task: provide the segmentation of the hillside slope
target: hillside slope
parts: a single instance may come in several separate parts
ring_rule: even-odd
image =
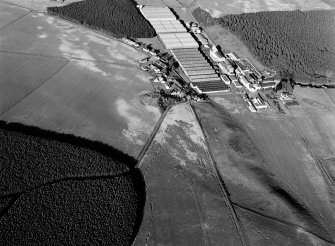
[[[332,196],[326,182],[318,169],[316,164],[304,144],[292,122],[288,119],[258,119],[254,116],[241,117],[236,118],[220,107],[213,103],[194,104],[194,110],[204,130],[209,149],[230,195],[230,200],[234,205],[252,245],[280,245],[284,240],[286,245],[314,245],[312,241],[318,241],[318,245],[328,242],[333,242],[334,238],[335,219],[333,215]]]

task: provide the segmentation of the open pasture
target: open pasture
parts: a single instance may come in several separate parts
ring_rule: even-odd
[[[294,94],[299,100],[300,106],[292,107],[289,108],[290,112],[306,138],[313,149],[318,156],[323,159],[326,159],[335,157],[335,96],[335,89],[319,89],[296,87],[294,90]]]
[[[203,134],[188,104],[181,104],[170,108],[151,144],[139,164],[145,178],[147,195],[142,224],[135,241],[134,245],[209,245],[242,245],[239,236],[231,218],[229,210],[220,191],[219,180],[215,179],[213,165],[209,157]]]
[[[99,61],[110,63],[115,63],[127,66],[132,65],[137,65],[137,60],[144,58],[144,54],[123,43],[88,29],[54,17],[48,16],[42,13],[33,12],[28,15],[6,27],[0,31],[1,36],[0,51],[48,56],[55,57],[63,57],[82,60]]]
[[[210,13],[214,17],[218,17],[229,14],[236,14],[253,12],[268,11],[277,11],[292,10],[292,11],[297,9],[304,10],[332,9],[335,7],[335,4],[329,4],[330,1],[316,0],[253,0],[238,0],[234,1],[228,0],[198,0],[198,6],[204,9]]]
[[[3,3],[0,2],[0,29],[16,20],[20,18],[29,12],[29,10],[24,8]]]
[[[93,63],[85,61],[72,61],[53,77],[6,113],[1,118],[10,121],[21,122],[28,125],[34,125],[46,129],[54,130],[73,134],[107,143],[131,155],[136,157],[145,143],[156,123],[160,114],[158,109],[152,106],[140,104],[140,92],[150,90],[149,76],[136,69],[132,69],[100,63]],[[94,66],[97,71],[91,71]]]
[[[204,103],[194,105],[195,111],[203,127],[212,156],[217,165],[229,193],[231,201],[239,207],[245,208],[276,220],[299,227],[305,231],[311,231],[327,240],[332,239],[328,232],[332,229],[327,227],[333,224],[331,204],[327,188],[323,179],[307,152],[298,141],[298,137],[293,137],[292,129],[287,129],[285,122],[278,120],[260,119],[256,117],[237,115],[240,121],[247,123],[242,125],[237,123],[228,112],[222,110],[215,105]],[[323,224],[322,217],[330,216],[330,224]],[[251,137],[247,134],[246,130],[251,133]]]
[[[313,245],[324,246],[329,246],[334,245],[321,239],[317,236],[303,230],[287,224],[272,219],[239,207],[235,206],[236,213],[238,214],[240,220],[244,227],[250,243],[250,245],[264,246],[275,245],[281,245],[284,241],[286,246],[291,246],[302,245],[306,246],[308,245],[315,246]]]
[[[0,115],[4,113],[26,96],[44,83],[63,66],[66,64],[66,59],[57,58],[57,59],[39,56],[29,56],[17,54],[0,53]]]
[[[61,3],[57,1],[43,0],[0,0],[0,2],[9,3],[13,5],[16,5],[24,7],[31,10],[42,11],[46,11],[47,6],[48,7],[55,6],[63,6],[74,2],[83,1],[81,0],[65,0],[64,3]]]
[[[138,60],[144,58],[144,54],[116,40],[62,20],[33,11],[23,18],[7,26],[0,31],[1,40],[0,47],[1,63],[0,61],[1,89],[1,119],[29,124],[56,131],[70,133],[107,143],[134,157],[138,155],[159,118],[160,114],[158,108],[148,105],[141,104],[140,99],[141,93],[152,89],[149,75],[138,68]]]
[[[312,149],[306,144],[305,139],[301,132],[294,122],[288,117],[278,117],[277,119],[263,118],[241,117],[240,121],[243,121],[254,142],[255,142],[267,166],[267,170],[271,170],[276,180],[280,181],[280,186],[308,211],[311,215],[325,230],[330,237],[334,240],[334,231],[335,224],[334,209],[331,202],[333,198],[330,188],[327,181],[319,168],[317,163],[313,155]]]

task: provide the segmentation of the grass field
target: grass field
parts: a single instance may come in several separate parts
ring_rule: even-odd
[[[273,11],[294,10],[298,9],[303,10],[326,9],[331,9],[335,8],[335,4],[334,1],[331,5],[331,1],[313,0],[270,0],[272,1],[264,0],[239,0],[235,1],[225,0],[209,0],[211,1],[203,0],[198,0],[196,5],[202,8],[209,12],[213,17],[218,17],[229,14],[236,14],[253,12],[268,11]]]
[[[129,46],[105,36],[96,33],[90,30],[44,14],[36,12],[32,13],[18,20],[1,30],[1,38],[0,51],[38,55],[52,57],[62,57],[112,63],[116,63],[127,66],[132,65],[137,65],[137,60],[146,57],[142,54]]]
[[[107,145],[68,135],[61,134],[19,124],[10,124],[0,121],[0,130],[1,181],[0,188],[0,240],[2,245],[34,245],[38,244],[59,245],[97,245],[129,245],[136,234],[141,220],[145,196],[143,177],[137,169],[133,169],[135,163],[134,159]]]
[[[241,245],[239,237],[230,216],[229,211],[220,192],[219,181],[214,178],[214,172],[202,132],[188,104],[182,104],[173,107],[166,115],[157,133],[140,163],[139,167],[143,173],[147,187],[147,197],[142,224],[134,245],[221,245]]]
[[[237,213],[244,227],[250,241],[250,245],[262,245],[266,246],[271,245],[282,245],[283,242],[285,242],[284,244],[289,246],[304,245],[310,245],[329,246],[333,244],[320,240],[318,237],[310,233],[307,233],[303,230],[289,226],[288,225],[263,216],[239,207],[235,207]]]
[[[0,2],[0,29],[4,27],[12,22],[17,19],[22,17],[30,11],[27,9],[11,5],[5,4],[4,4]]]
[[[42,11],[46,11],[47,6],[48,7],[55,6],[63,6],[74,2],[83,1],[81,0],[65,0],[65,2],[64,3],[60,3],[56,1],[42,0],[0,0],[0,2],[9,3],[13,5],[17,5],[31,10]]]
[[[286,223],[288,232],[292,233],[291,224],[303,231],[314,233],[327,240],[334,240],[333,229],[334,225],[333,210],[331,203],[332,197],[328,189],[327,184],[320,172],[311,154],[305,145],[298,131],[289,118],[278,117],[274,118],[259,117],[238,112],[234,113],[239,121],[243,123],[243,127],[236,123],[230,115],[209,104],[194,105],[196,112],[205,131],[210,150],[214,159],[218,163],[221,174],[229,192],[231,200],[236,206],[249,209],[255,212],[274,219]],[[250,137],[246,135],[245,130],[249,131]],[[295,236],[297,244],[300,239]]]
[[[289,110],[293,118],[309,144],[315,155],[327,171],[331,179],[335,182],[335,164],[334,160],[335,156],[335,111],[334,90],[330,89],[327,90],[323,89],[314,89],[297,87],[294,92],[299,101],[300,106],[289,107]]]
[[[299,106],[289,107],[290,112],[299,126],[304,135],[319,158],[325,159],[334,158],[335,156],[335,104],[332,99],[328,94],[332,94],[331,89],[327,90],[320,89],[300,88],[299,87],[295,89],[295,94],[299,100],[300,104]]]
[[[56,131],[70,133],[107,143],[135,157],[139,154],[160,116],[158,108],[140,103],[140,96],[143,91],[151,91],[150,76],[138,68],[137,60],[142,59],[145,55],[122,43],[84,28],[69,23],[37,12],[31,12],[26,16],[14,22],[0,30],[1,39],[0,48],[0,74],[2,79],[0,83],[1,119],[29,124]]]

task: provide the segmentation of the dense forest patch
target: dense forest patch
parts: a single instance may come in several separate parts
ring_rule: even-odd
[[[104,32],[118,38],[122,37],[147,38],[154,37],[155,33],[154,29],[142,15],[135,5],[134,0],[86,0],[78,2],[72,3],[62,7],[47,7],[47,14],[53,15],[81,24],[90,28]]]
[[[196,18],[204,26],[219,25],[229,30],[238,36],[248,47],[255,56],[267,66],[275,69],[285,75],[290,74],[294,75],[296,79],[306,79],[310,81],[316,81],[320,83],[335,82],[335,10],[295,11],[280,11],[249,13],[237,15],[229,15],[218,18],[213,18],[204,10],[197,8],[193,13]]]
[[[123,153],[99,142],[93,142],[85,139],[26,126],[19,124],[10,124],[0,121],[0,239],[1,245],[38,245],[130,245],[139,228],[143,214],[143,208],[145,200],[144,180],[139,170],[134,168],[136,161]]]

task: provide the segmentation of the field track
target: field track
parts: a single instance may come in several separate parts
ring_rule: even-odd
[[[276,178],[273,177],[273,179],[280,184],[283,188],[285,190],[293,197],[295,197],[299,202],[306,210],[310,212],[310,216],[315,220],[319,222],[321,226],[322,224],[323,229],[329,237],[333,239],[333,232],[330,231],[331,226],[328,227],[328,228],[324,226],[324,217],[320,214],[318,210],[315,206],[315,203],[314,205],[309,202],[307,202],[308,206],[306,206],[304,197],[298,192],[295,192],[291,189],[295,187],[290,187],[289,185],[282,181],[286,180],[285,177],[279,177],[283,175],[279,174],[276,173]],[[213,101],[208,102],[213,105],[215,107],[229,115],[231,115],[232,119],[235,123],[235,124],[240,126],[240,128],[249,139],[251,142],[254,147],[255,145],[255,151],[258,152],[258,156],[265,162],[262,155],[259,151],[260,148],[253,138],[246,129],[247,128],[243,126],[243,122],[239,120],[238,120],[232,115],[223,107],[217,103]],[[301,226],[297,226],[297,228],[301,228]],[[308,229],[304,229],[305,231],[309,231]]]
[[[0,115],[0,118],[14,107],[22,101],[29,96],[35,91],[37,90],[46,83],[54,76],[58,73],[67,65],[69,61],[68,60],[65,64],[60,67],[57,71],[52,74],[47,78],[40,84],[36,87],[30,91],[21,98],[16,102],[9,107],[2,111]]]
[[[335,184],[333,180],[326,169],[323,165],[322,162],[311,146],[308,140],[304,134],[298,123],[293,115],[292,116],[291,118],[294,123],[295,127],[297,128],[301,138],[303,141],[305,145],[315,160],[318,166],[320,171],[327,183],[330,189],[334,189],[335,188]]]
[[[240,224],[240,222],[236,214],[233,206],[231,202],[230,201],[228,194],[225,187],[224,186],[224,181],[223,181],[219,172],[216,164],[212,157],[211,160],[213,171],[214,174],[216,179],[220,186],[220,190],[227,207],[229,208],[232,220],[239,234],[242,245],[246,246],[248,245],[248,241],[243,228]],[[196,112],[192,106],[191,104],[190,106],[195,117],[198,123],[199,124],[206,141],[206,135],[203,129],[201,122],[198,117]],[[211,149],[208,147],[208,150],[211,156]],[[207,147],[209,143],[206,142]]]
[[[168,111],[175,105],[172,105],[167,108],[160,117],[157,123],[156,123],[154,128],[151,134],[145,145],[141,151],[137,159],[138,161],[136,165],[136,168],[140,168],[142,161],[142,160],[146,153],[148,149],[152,143],[155,138],[158,131],[161,126],[161,125],[165,118],[168,113]]]

